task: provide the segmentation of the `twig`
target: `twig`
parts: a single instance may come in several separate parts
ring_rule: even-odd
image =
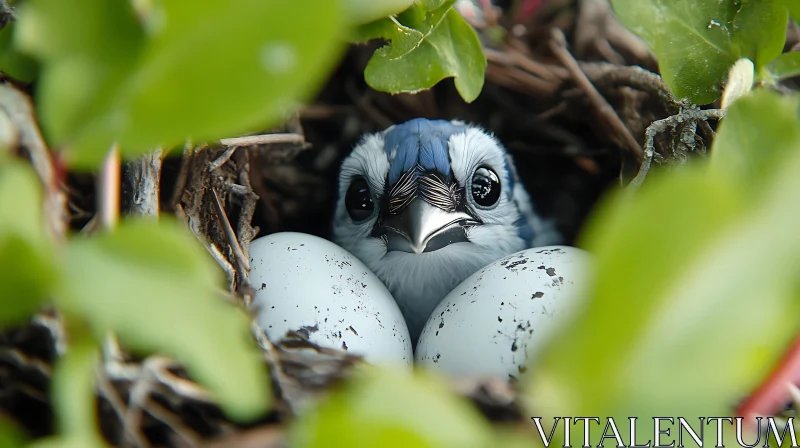
[[[211,190],[214,199],[214,203],[216,207],[219,220],[225,234],[240,268],[244,272],[249,272],[250,268],[249,261],[245,255],[239,243],[235,233],[231,225],[223,206],[215,189]]]
[[[642,163],[638,172],[634,179],[629,183],[629,187],[635,189],[641,186],[645,179],[650,167],[655,152],[654,145],[654,139],[656,134],[663,132],[669,129],[674,129],[681,124],[693,121],[705,121],[709,119],[722,119],[725,115],[725,110],[719,109],[700,110],[694,109],[688,109],[677,114],[664,119],[653,122],[645,131],[644,157]]]
[[[229,447],[246,448],[283,448],[287,447],[287,439],[283,429],[274,425],[265,427],[261,427],[250,429],[227,436],[211,440],[200,445],[203,448],[225,448]]]
[[[47,378],[51,377],[52,370],[49,364],[38,359],[32,358],[28,356],[20,350],[13,348],[0,348],[0,358],[12,363],[24,370],[29,371],[35,371]]]
[[[137,367],[125,366],[123,355],[117,339],[113,332],[108,332],[103,342],[102,350],[103,362],[95,369],[95,378],[99,393],[108,401],[121,423],[124,439],[138,447],[145,447],[149,446],[147,439],[141,431],[140,426],[128,420],[129,409],[111,381],[112,377],[120,372],[125,372],[125,377],[139,378],[142,370]]]
[[[179,220],[187,222],[188,227],[194,236],[209,253],[222,269],[225,273],[229,281],[229,286],[232,291],[235,285],[235,269],[216,246],[214,243],[208,243],[206,237],[200,232],[198,224],[193,218],[187,216],[180,204],[175,204],[175,214]]]
[[[489,64],[486,69],[486,78],[499,85],[519,90],[523,90],[538,96],[553,96],[558,90],[560,84],[549,82],[535,76],[524,70],[514,67],[502,66]]]
[[[194,146],[188,141],[184,146],[180,168],[177,177],[172,198],[170,205],[173,210],[179,205],[187,183],[189,169],[192,163],[192,159],[194,154]]]
[[[498,25],[497,19],[492,2],[492,0],[480,0],[481,5],[483,14],[487,21],[490,27],[494,27]]]
[[[100,217],[100,222],[103,228],[108,230],[114,227],[118,221],[119,217],[120,177],[121,162],[117,144],[115,142],[112,146],[102,166],[97,185],[98,209]]]
[[[131,425],[126,418],[128,411],[127,407],[117,391],[114,387],[104,367],[102,365],[97,368],[95,377],[98,389],[100,393],[109,403],[114,412],[120,420],[124,433],[124,437],[129,438],[137,446],[145,447],[150,445],[138,426]]]
[[[18,144],[26,149],[30,157],[32,165],[44,187],[43,213],[47,230],[56,241],[64,241],[68,226],[67,197],[61,187],[51,154],[42,137],[35,116],[33,104],[28,96],[8,83],[0,83],[0,114],[4,114],[8,122],[12,123]]]
[[[611,87],[624,85],[645,92],[655,94],[669,111],[677,112],[683,105],[675,99],[670,89],[659,75],[637,66],[622,66],[601,62],[579,62],[580,67],[595,86],[602,86],[607,85]]]
[[[215,404],[216,402],[209,392],[192,381],[173,375],[168,369],[178,367],[181,365],[170,358],[151,356],[153,362],[149,364],[145,362],[144,367],[148,372],[160,385],[164,386],[174,394],[184,399],[188,399],[209,404]]]
[[[629,151],[638,163],[642,163],[642,152],[641,148],[626,126],[603,96],[597,91],[566,47],[566,40],[562,31],[554,27],[551,31],[551,38],[550,45],[551,49],[561,62],[570,72],[574,80],[582,89],[598,112],[600,116],[612,129],[625,149]]]
[[[145,409],[150,415],[167,425],[173,432],[183,439],[186,444],[193,447],[200,446],[200,440],[197,434],[185,425],[173,414],[166,408],[151,398],[148,398]]]
[[[160,148],[153,152],[146,154],[139,159],[132,162],[126,163],[126,176],[131,188],[130,214],[158,217],[160,206],[160,186],[162,159],[162,149]]]
[[[52,338],[56,355],[60,357],[66,353],[67,349],[67,342],[62,315],[57,311],[53,309],[36,314],[33,319],[34,322],[44,327],[49,331]]]
[[[239,194],[242,199],[242,204],[239,216],[237,229],[236,233],[237,241],[240,245],[244,259],[248,261],[250,257],[249,248],[250,244],[258,232],[258,228],[252,228],[252,220],[256,209],[259,196],[255,194],[250,182],[250,176],[251,170],[250,159],[251,155],[249,151],[245,151],[237,154],[237,164],[242,167],[239,174],[239,182],[242,184],[237,186],[242,186],[245,191]],[[243,298],[246,306],[252,301],[254,293],[249,278],[249,262],[248,269],[243,272],[243,277],[240,283],[239,291]]]
[[[229,282],[229,287],[232,291],[235,287],[235,279],[236,277],[234,268],[217,247],[216,245],[212,243],[207,248],[207,249],[211,255],[220,266],[223,270],[228,278]]]
[[[209,163],[209,172],[212,172],[220,167],[227,162],[239,146],[229,146],[218,158],[213,161]]]
[[[235,147],[256,145],[282,143],[304,143],[306,139],[302,135],[294,133],[273,133],[271,134],[266,134],[250,136],[223,139],[219,140],[222,145]]]
[[[555,93],[569,74],[564,68],[540,63],[531,59],[509,45],[506,53],[485,47],[484,52],[489,63],[487,67],[487,76],[494,79],[505,77],[510,78],[530,87],[535,92],[548,95]]]

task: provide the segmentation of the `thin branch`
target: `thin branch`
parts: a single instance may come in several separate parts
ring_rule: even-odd
[[[216,207],[219,220],[225,234],[240,268],[244,272],[249,272],[250,268],[249,261],[245,255],[238,241],[235,233],[231,225],[223,206],[215,189],[211,189],[214,200],[214,203]]]
[[[626,86],[649,93],[655,94],[661,101],[667,110],[677,112],[684,106],[675,99],[670,89],[659,75],[637,66],[621,66],[603,62],[579,62],[579,66],[595,86]]]
[[[642,185],[649,171],[653,157],[655,153],[654,142],[655,135],[664,132],[668,130],[677,128],[680,124],[695,121],[705,121],[709,119],[722,119],[725,115],[725,110],[721,109],[700,110],[694,109],[688,109],[677,114],[664,119],[653,122],[645,131],[644,158],[637,174],[633,180],[629,183],[629,187],[635,189]]]
[[[179,220],[187,222],[189,229],[195,237],[224,271],[229,281],[229,286],[232,291],[235,284],[235,269],[216,246],[214,243],[208,243],[206,237],[200,232],[197,221],[187,215],[180,204],[175,204],[175,215]]]
[[[0,83],[0,115],[5,114],[7,124],[10,122],[16,136],[14,139],[20,146],[25,148],[30,156],[32,165],[44,187],[43,213],[47,230],[56,241],[64,241],[68,226],[67,197],[61,187],[56,168],[52,156],[43,139],[36,120],[33,104],[28,96],[8,83]]]
[[[164,423],[188,445],[193,447],[200,446],[201,441],[197,434],[181,422],[180,418],[171,413],[168,409],[152,399],[148,398],[145,408],[146,412],[158,420]]]
[[[155,151],[144,155],[140,158],[134,161],[126,163],[126,177],[131,186],[131,196],[129,213],[137,215],[158,217],[160,206],[160,187],[162,160],[162,149],[160,148]]]
[[[192,164],[192,160],[194,155],[194,146],[188,141],[184,146],[181,163],[173,193],[172,199],[170,204],[173,211],[180,203],[187,183],[188,177],[189,169]]]
[[[145,447],[150,445],[138,426],[131,425],[126,418],[128,414],[128,409],[123,400],[113,385],[104,367],[101,364],[96,371],[95,378],[100,395],[108,401],[121,423],[125,438],[129,438],[136,446]]]
[[[67,340],[64,325],[63,316],[57,311],[52,309],[50,310],[36,314],[33,319],[34,322],[44,327],[49,331],[52,338],[55,351],[59,357],[64,355],[67,350]]]
[[[218,158],[213,161],[209,163],[209,173],[217,169],[227,162],[238,148],[240,146],[229,146]]]
[[[223,139],[219,140],[221,144],[227,146],[237,146],[235,147],[245,146],[280,143],[304,143],[306,139],[302,135],[294,133],[273,133],[271,134],[266,134],[240,137]]]
[[[567,48],[566,39],[562,31],[555,27],[551,31],[551,38],[550,45],[551,49],[561,62],[570,72],[575,83],[582,89],[598,112],[601,119],[610,127],[624,147],[635,159],[637,163],[642,163],[642,149],[627,127],[619,117],[613,108],[595,88]]]
[[[120,201],[120,190],[121,182],[120,177],[121,163],[119,151],[116,142],[111,148],[102,166],[98,181],[97,189],[98,207],[102,227],[107,230],[113,228],[117,223],[119,219]]]

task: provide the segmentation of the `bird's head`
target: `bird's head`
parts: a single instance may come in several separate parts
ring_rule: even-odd
[[[518,180],[511,158],[496,139],[479,128],[455,121],[415,119],[380,132],[365,136],[343,162],[339,177],[338,196],[333,225],[333,240],[362,260],[386,285],[398,301],[415,340],[415,327],[424,324],[427,315],[454,286],[482,267],[504,256],[531,246],[534,237],[547,227],[535,216],[526,192]]]

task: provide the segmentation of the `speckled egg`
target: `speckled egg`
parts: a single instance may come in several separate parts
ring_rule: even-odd
[[[378,365],[410,366],[413,360],[411,344],[407,327],[399,308],[390,293],[375,275],[358,259],[342,248],[327,240],[303,233],[282,232],[255,239],[250,245],[251,263],[250,280],[256,291],[252,304],[258,315],[258,324],[272,341],[281,340],[290,330],[301,334],[320,346],[345,350],[363,356],[367,362]]]
[[[432,314],[422,332],[416,348],[415,358],[418,365],[447,374],[489,376],[502,378],[517,377],[526,371],[530,360],[536,357],[547,343],[580,307],[586,296],[591,259],[588,253],[580,249],[566,246],[548,246],[524,250],[490,264],[465,280],[446,296]]]

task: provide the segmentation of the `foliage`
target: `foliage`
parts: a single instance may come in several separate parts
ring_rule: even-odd
[[[658,57],[660,73],[677,98],[685,98],[696,104],[709,104],[719,97],[718,87],[727,71],[737,59],[750,58],[759,70],[782,52],[788,15],[786,0],[731,0],[709,1],[681,0],[611,0],[614,10],[624,24],[648,43]]]
[[[18,9],[19,21],[0,32],[0,70],[32,80],[35,73],[31,55],[39,62],[37,102],[44,132],[56,147],[62,149],[73,167],[94,168],[100,163],[112,142],[118,142],[124,156],[132,157],[158,146],[170,147],[188,140],[212,140],[249,132],[278,123],[296,104],[312,95],[342,53],[347,24],[358,24],[401,11],[412,1],[368,2],[361,0],[301,0],[290,2],[252,2],[247,0],[186,2],[164,1],[143,2],[79,0],[77,4],[55,0],[28,0]],[[482,88],[485,59],[475,32],[452,8],[452,0],[415,3],[397,18],[384,18],[366,26],[377,37],[396,38],[398,31],[391,26],[399,20],[406,23],[402,30],[404,54],[379,49],[365,72],[369,85],[392,94],[429,88],[446,77],[456,77],[456,86],[467,101],[475,99]],[[10,49],[12,31],[16,45]]]
[[[350,379],[350,384],[330,397],[320,406],[301,416],[292,428],[292,446],[307,448],[335,446],[428,447],[438,446],[487,447],[492,442],[491,429],[474,408],[462,399],[455,397],[447,391],[447,384],[438,379],[421,374],[413,375],[403,371],[390,372],[378,370],[368,370]]]
[[[178,2],[152,2],[148,10],[132,11],[132,2],[97,0],[66,2],[56,0],[30,0],[20,7],[16,38],[19,46],[42,62],[37,99],[43,128],[52,143],[67,150],[72,164],[96,167],[114,140],[120,144],[124,154],[135,155],[160,145],[173,146],[190,138],[204,140],[247,132],[280,119],[292,102],[305,98],[323,79],[341,51],[342,9],[338,1],[251,2],[247,0]]]
[[[0,30],[0,70],[12,77],[19,80],[28,82],[34,80],[38,68],[36,63],[29,57],[20,52],[14,47],[13,42],[14,29],[16,28],[16,22],[11,22]]]
[[[40,214],[41,206],[38,183],[31,169],[21,162],[4,161],[0,166],[0,199],[4,205],[0,219],[0,283],[3,287],[4,302],[0,310],[0,323],[15,323],[31,315],[46,298],[51,297],[72,322],[88,322],[99,340],[110,330],[116,332],[128,347],[144,352],[159,351],[184,361],[192,374],[217,394],[221,404],[232,416],[241,419],[258,415],[265,410],[269,400],[268,382],[260,361],[260,352],[248,338],[248,319],[236,309],[225,304],[214,291],[221,283],[221,272],[184,227],[166,218],[157,223],[149,221],[129,221],[106,233],[90,238],[75,236],[69,239],[65,247],[58,250],[45,238]]]
[[[483,86],[486,60],[476,33],[452,7],[455,0],[419,2],[398,16],[386,18],[364,25],[355,32],[353,39],[357,41],[366,41],[378,38],[387,39],[390,43],[378,49],[370,60],[365,71],[365,79],[372,88],[389,93],[414,92],[430,88],[444,78],[454,77],[456,88],[465,101],[470,102],[477,98]]]
[[[791,52],[782,54],[765,66],[760,76],[763,79],[767,82],[773,84],[783,79],[786,79],[800,75],[800,52]]]
[[[54,447],[73,447],[98,448],[104,446],[98,432],[98,426],[94,418],[94,390],[93,383],[95,366],[99,356],[99,352],[95,344],[84,335],[78,334],[71,346],[68,354],[59,362],[53,379],[54,399],[59,430],[58,436],[39,441],[33,445],[37,448]]]
[[[800,263],[800,238],[793,223],[800,217],[800,209],[795,198],[800,192],[800,118],[796,115],[800,97],[782,97],[761,89],[733,103],[714,143],[712,159],[651,180],[636,196],[618,192],[601,207],[584,234],[584,245],[595,254],[598,273],[591,302],[540,362],[529,389],[535,415],[603,415],[625,420],[629,415],[647,419],[664,415],[698,416],[729,415],[731,404],[750,390],[770,369],[797,330],[797,317],[799,310],[797,274]]]
[[[532,415],[654,416],[659,415],[729,415],[731,404],[764,376],[796,330],[800,236],[793,227],[800,216],[800,124],[797,95],[782,97],[761,88],[732,104],[713,145],[711,158],[650,179],[640,192],[615,191],[596,210],[581,242],[598,258],[592,301],[536,364],[525,386]],[[346,36],[361,42],[379,38],[390,41],[375,52],[364,74],[372,88],[392,93],[423,90],[450,76],[466,102],[480,95],[486,63],[477,35],[453,9],[454,0],[419,0],[400,13],[410,0],[386,2],[299,0],[288,2],[212,1],[27,0],[18,13],[20,21],[0,31],[0,70],[37,82],[37,108],[50,144],[64,151],[73,167],[96,168],[114,141],[127,157],[187,140],[218,139],[275,124],[295,103],[311,96],[342,53]],[[264,414],[271,394],[258,351],[247,335],[247,317],[215,297],[221,274],[185,228],[175,221],[128,221],[95,237],[70,236],[63,245],[50,240],[43,229],[41,188],[29,166],[0,153],[0,325],[17,323],[50,301],[66,314],[71,340],[70,353],[57,364],[54,393],[61,438],[39,442],[41,446],[99,446],[90,386],[99,340],[113,330],[125,346],[140,352],[160,351],[184,362],[192,375],[210,389],[233,418],[246,419]],[[781,54],[789,9],[797,19],[797,5],[779,0],[666,1],[612,0],[621,20],[649,43],[659,58],[662,75],[677,96],[702,105],[717,99],[719,84],[736,59],[750,58],[767,86],[800,72],[797,54]],[[372,371],[361,374],[295,423],[292,436],[298,446],[327,446],[332,439],[356,446],[525,446],[518,435],[498,433],[435,378]],[[0,446],[17,443],[12,433],[0,429]]]
[[[31,315],[49,295],[55,286],[56,276],[56,268],[53,262],[54,255],[45,235],[41,211],[42,207],[41,190],[39,183],[29,166],[23,162],[8,160],[0,151],[0,205],[0,255],[0,289],[2,296],[11,298],[26,297],[26,300],[4,300],[0,312],[0,324],[14,323]]]
[[[268,385],[255,344],[248,344],[249,325],[245,315],[221,300],[215,289],[221,282],[220,270],[186,230],[176,222],[162,217],[161,222],[146,220],[124,222],[111,232],[88,239],[74,238],[66,249],[62,299],[58,302],[64,310],[89,317],[89,322],[100,337],[108,330],[114,330],[129,348],[145,352],[162,352],[172,354],[185,363],[191,375],[216,392],[220,402],[233,416],[243,420],[264,412],[269,395]],[[230,372],[237,372],[234,379]]]
[[[787,4],[791,18],[796,22],[800,23],[800,3],[791,0],[787,0]]]

